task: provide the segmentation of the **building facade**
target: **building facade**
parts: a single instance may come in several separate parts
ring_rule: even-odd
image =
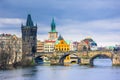
[[[58,39],[55,44],[55,51],[58,52],[66,52],[70,51],[70,42],[65,41],[61,35],[58,37]]]
[[[49,53],[55,52],[54,51],[54,49],[55,41],[51,40],[45,40],[44,45],[44,52]]]
[[[54,50],[55,41],[57,40],[58,36],[58,32],[56,30],[56,25],[54,21],[54,19],[52,19],[51,26],[51,30],[48,34],[48,40],[45,40],[44,43],[44,52],[51,53],[52,53],[56,50]]]
[[[77,41],[73,42],[71,40],[70,45],[70,51],[77,51],[78,47],[78,42]]]
[[[6,34],[0,34],[0,63],[1,65],[3,61],[5,58],[6,64],[12,64],[18,62],[20,62],[22,58],[22,42],[20,37],[19,39],[16,35]]]
[[[87,50],[89,46],[88,45],[88,44],[83,41],[79,41],[81,42],[78,42],[77,50],[80,51]],[[85,50],[85,48],[86,48],[86,49]]]
[[[43,42],[39,40],[37,42],[37,53],[45,52],[44,51],[44,42]]]
[[[88,45],[88,50],[97,50],[97,44],[92,38],[88,37],[89,38],[85,38],[83,41]]]
[[[24,25],[21,26],[22,34],[22,50],[23,54],[31,55],[35,53],[36,52],[37,42],[37,24],[35,27],[31,18],[31,16],[32,15],[28,14],[26,23],[25,27]]]
[[[97,50],[97,43],[91,38],[86,38],[84,39],[78,43],[78,51],[89,50]]]

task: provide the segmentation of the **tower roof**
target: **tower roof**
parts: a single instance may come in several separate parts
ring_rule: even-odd
[[[64,40],[62,36],[60,35],[59,34],[58,40]]]
[[[31,18],[31,16],[32,15],[28,14],[26,24],[26,26],[30,26],[30,27],[34,26],[33,22]]]
[[[54,21],[54,18],[52,18],[51,27],[51,32],[56,32],[56,25]]]

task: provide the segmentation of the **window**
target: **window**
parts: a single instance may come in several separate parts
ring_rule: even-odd
[[[63,41],[60,43],[63,44]]]

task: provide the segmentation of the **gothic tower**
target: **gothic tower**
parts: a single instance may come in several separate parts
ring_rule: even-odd
[[[56,40],[58,37],[58,32],[56,30],[56,25],[54,21],[54,19],[53,17],[51,24],[51,31],[49,33],[49,40]]]
[[[33,21],[32,22],[31,16],[29,13],[27,17],[26,25],[22,25],[21,27],[22,33],[22,53],[27,55],[31,55],[35,53],[36,52],[37,40],[37,24],[35,27]]]

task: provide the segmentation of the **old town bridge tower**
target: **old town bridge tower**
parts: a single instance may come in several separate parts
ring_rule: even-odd
[[[26,25],[23,25],[23,23],[21,27],[22,33],[22,53],[28,55],[32,55],[36,52],[37,40],[37,25],[35,26],[31,18],[31,16],[29,13],[27,17]]]

